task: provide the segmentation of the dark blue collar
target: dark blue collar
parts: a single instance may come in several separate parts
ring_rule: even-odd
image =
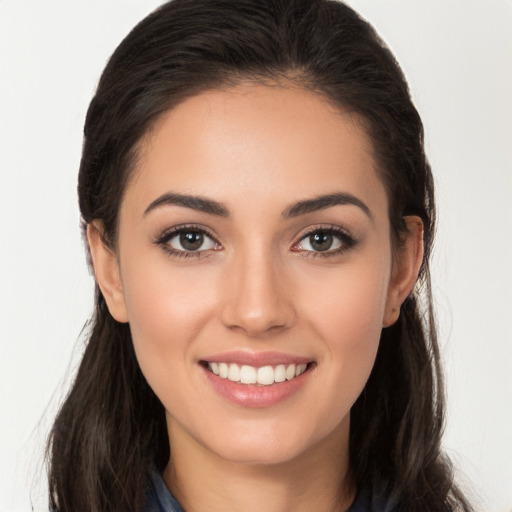
[[[152,487],[150,491],[149,498],[144,512],[184,512],[184,510],[168,489],[163,479],[157,472],[152,474]]]
[[[158,473],[153,473],[152,478],[152,487],[146,507],[144,512],[185,512],[181,506],[171,493],[168,488],[163,479]],[[353,503],[347,512],[393,512],[393,505],[386,500],[375,497],[369,488],[364,488],[358,492]]]

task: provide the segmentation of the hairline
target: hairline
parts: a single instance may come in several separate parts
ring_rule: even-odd
[[[160,112],[149,119],[141,137],[135,142],[127,153],[127,164],[123,174],[123,188],[119,198],[114,234],[108,239],[110,247],[117,249],[120,219],[120,213],[126,192],[131,185],[136,182],[137,172],[145,153],[151,146],[150,142],[152,136],[169,113],[182,104],[191,99],[210,92],[218,92],[223,93],[258,85],[270,88],[290,89],[300,90],[313,94],[333,110],[336,114],[345,116],[367,136],[370,145],[372,160],[374,164],[372,169],[384,185],[388,201],[388,213],[391,221],[391,190],[386,181],[384,172],[380,167],[376,142],[371,132],[371,121],[366,116],[350,106],[349,101],[345,103],[336,99],[323,87],[316,84],[314,78],[306,76],[309,74],[306,68],[293,67],[286,70],[250,71],[244,72],[229,70],[219,70],[217,80],[201,84],[176,98],[170,98]],[[393,247],[396,241],[390,232]]]

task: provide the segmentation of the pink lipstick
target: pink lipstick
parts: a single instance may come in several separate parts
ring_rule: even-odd
[[[312,370],[316,364],[310,359],[304,357],[274,352],[251,353],[243,351],[233,351],[210,356],[200,361],[206,376],[210,384],[216,392],[233,403],[245,407],[269,407],[285,400],[300,390],[307,381]]]

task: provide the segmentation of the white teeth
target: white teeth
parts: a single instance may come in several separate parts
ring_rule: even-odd
[[[296,367],[293,363],[286,368],[286,379],[289,380],[293,379],[295,376]]]
[[[240,382],[244,383],[245,384],[253,384],[257,382],[257,372],[256,368],[249,366],[245,365],[241,367],[240,374]]]
[[[307,364],[290,364],[288,365],[280,364],[274,367],[269,365],[258,368],[247,365],[240,366],[235,363],[208,363],[209,369],[216,375],[224,379],[245,384],[257,384],[265,386],[283,382],[286,380],[291,380],[299,376],[307,370]]]
[[[278,365],[275,369],[275,382],[280,383],[280,382],[284,382],[286,379],[286,368],[284,364],[280,364],[282,365]]]
[[[229,369],[228,365],[225,363],[219,363],[219,376],[223,378],[227,378],[228,377]]]
[[[295,376],[297,377],[303,373],[306,369],[307,364],[299,364],[301,365],[297,365],[295,372]]]
[[[270,366],[265,366],[257,369],[257,380],[258,384],[263,385],[269,385],[273,384],[275,380],[274,369]]]
[[[229,372],[227,378],[232,381],[236,382],[240,381],[240,369],[238,365],[233,363],[229,365]]]

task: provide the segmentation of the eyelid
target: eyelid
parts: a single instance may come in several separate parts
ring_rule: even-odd
[[[218,243],[216,236],[212,233],[210,229],[205,226],[200,224],[190,223],[186,223],[184,224],[180,224],[163,230],[155,239],[155,243],[158,243],[164,240],[168,239],[173,235],[189,231],[196,231],[204,234],[211,238]]]
[[[205,226],[198,224],[181,224],[164,230],[154,239],[153,243],[158,246],[159,246],[171,256],[179,258],[194,257],[198,258],[203,257],[209,252],[213,250],[218,250],[222,248],[222,246],[215,235]],[[199,232],[212,240],[219,248],[193,251],[181,250],[172,247],[167,243],[174,237],[182,233],[190,232],[192,231]]]
[[[206,226],[198,224],[181,224],[164,230],[154,239],[153,243],[163,249],[171,256],[178,258],[187,258],[192,257],[199,258],[204,257],[213,251],[224,249],[215,235]],[[335,256],[345,252],[351,249],[357,245],[358,241],[348,230],[337,225],[327,224],[321,224],[308,227],[297,235],[295,237],[295,241],[291,247],[292,252],[296,252],[308,257],[324,257]],[[195,231],[200,233],[211,239],[218,246],[213,249],[209,249],[190,251],[173,248],[168,243],[172,238],[182,233],[190,232]],[[298,247],[303,240],[318,232],[330,233],[340,241],[341,245],[334,249],[327,249],[324,251],[317,251]]]
[[[323,257],[334,256],[345,252],[351,249],[357,245],[358,241],[348,230],[337,225],[327,224],[325,225],[319,225],[311,226],[307,228],[295,237],[295,241],[292,245],[292,251],[305,239],[318,232],[327,232],[338,238],[341,242],[341,247],[334,249],[330,249],[323,251],[315,251],[304,249],[298,249],[293,252],[304,253],[309,257]]]

